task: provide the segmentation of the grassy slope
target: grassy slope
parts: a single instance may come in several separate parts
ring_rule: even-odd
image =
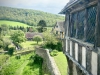
[[[28,64],[29,60],[27,60],[16,70],[15,75],[22,75],[24,67]]]
[[[23,23],[17,22],[12,21],[0,20],[0,25],[4,24],[12,26],[20,26],[29,27],[29,25]]]
[[[57,56],[54,57],[56,63],[61,73],[61,75],[67,75],[67,63],[66,58],[62,52],[59,52]]]

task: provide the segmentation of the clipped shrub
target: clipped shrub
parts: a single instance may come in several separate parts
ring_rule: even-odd
[[[15,49],[15,47],[10,47],[8,51],[8,54],[12,56]]]
[[[59,43],[58,41],[55,49],[59,50],[57,51],[62,51],[62,42],[60,40]]]
[[[50,55],[53,56],[57,56],[58,54],[58,50],[54,50],[50,52]]]

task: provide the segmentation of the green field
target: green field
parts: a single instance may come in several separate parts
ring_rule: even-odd
[[[29,27],[29,25],[23,23],[17,22],[12,21],[0,20],[0,25],[5,24],[11,26],[20,26]]]
[[[65,55],[61,52],[59,52],[57,56],[54,56],[55,61],[60,71],[61,75],[67,75],[67,61]],[[60,59],[62,60],[59,60]]]

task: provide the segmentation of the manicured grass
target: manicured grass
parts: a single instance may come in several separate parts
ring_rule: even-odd
[[[23,48],[33,47],[37,45],[37,42],[31,41],[27,41],[22,43],[21,44]],[[42,44],[42,42],[39,42],[38,45]]]
[[[29,25],[23,23],[17,22],[12,21],[0,20],[0,25],[5,24],[11,26],[20,26],[29,27]]]
[[[61,75],[67,75],[67,61],[65,55],[61,52],[59,52],[57,56],[54,56],[55,61],[61,73]]]
[[[28,41],[21,43],[21,44],[23,48],[34,47],[32,46],[36,45],[36,43],[32,41]]]
[[[37,46],[37,42],[31,41],[28,41],[21,43],[22,48],[23,46],[22,50],[19,50],[13,53],[16,54],[21,53],[29,51],[33,51],[35,46]],[[39,42],[38,45],[40,45],[44,42]]]

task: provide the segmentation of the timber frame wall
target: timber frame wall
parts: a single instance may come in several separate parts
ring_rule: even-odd
[[[67,64],[69,64],[69,75],[100,75],[100,0],[71,0],[64,8],[60,13],[63,14],[65,14],[65,35],[64,44],[65,44],[64,48],[64,52],[68,60],[68,62],[71,61],[83,72],[80,74],[73,74],[71,71],[70,73],[72,65],[70,68],[71,62]],[[93,18],[93,22],[88,22],[88,21],[92,20],[90,19]],[[89,26],[94,26],[90,29],[89,31]],[[73,15],[76,15],[76,19],[74,16],[73,18]],[[82,17],[80,17],[83,15],[84,13],[84,16]],[[79,23],[81,24],[79,28]],[[77,16],[79,15],[80,15],[78,18]],[[81,13],[83,14],[81,15],[80,13]],[[81,30],[78,29],[81,28]],[[70,2],[73,1],[72,3]],[[81,12],[82,11],[83,11],[85,12]],[[83,18],[85,19],[82,19]],[[83,20],[80,20],[81,19]],[[91,25],[92,24],[94,25]]]

